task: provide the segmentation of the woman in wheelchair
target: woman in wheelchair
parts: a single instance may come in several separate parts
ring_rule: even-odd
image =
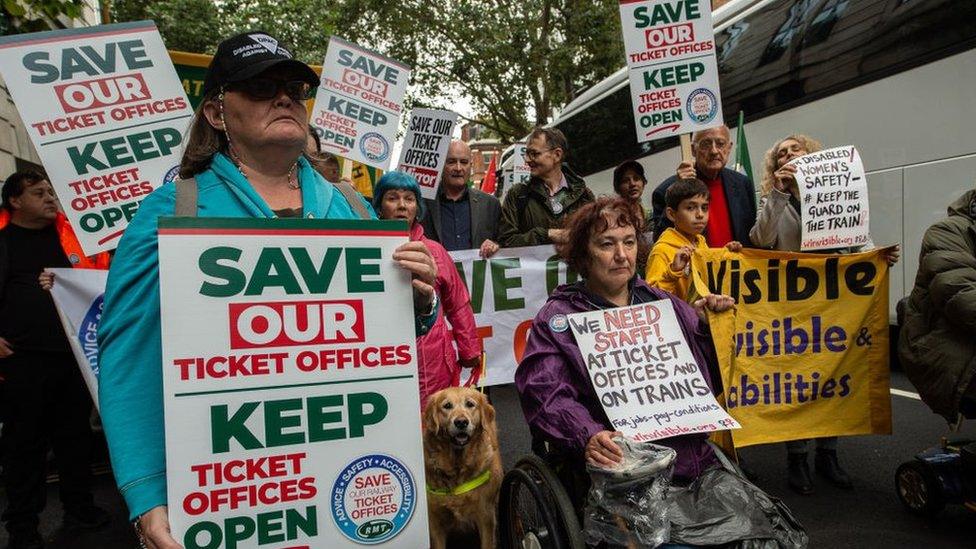
[[[601,198],[577,211],[567,222],[568,242],[560,251],[570,267],[580,274],[582,281],[558,287],[533,321],[525,353],[514,377],[523,410],[535,440],[533,447],[554,468],[577,510],[582,509],[589,483],[585,462],[606,468],[621,460],[621,450],[611,438],[615,434],[590,382],[585,363],[567,322],[567,314],[624,306],[665,299],[671,300],[682,330],[702,374],[713,390],[718,389],[717,363],[705,311],[721,312],[735,305],[729,296],[708,295],[690,304],[671,294],[651,287],[634,275],[642,225],[640,211],[621,199]],[[670,544],[699,546],[720,545],[767,547],[805,547],[807,536],[784,508],[738,474],[723,468],[706,434],[690,434],[655,441],[677,452],[669,497]],[[733,483],[734,497],[722,505],[702,504],[701,494],[713,501],[719,493],[697,494],[696,489],[714,490],[717,473],[723,489]],[[545,452],[537,442],[545,441]]]

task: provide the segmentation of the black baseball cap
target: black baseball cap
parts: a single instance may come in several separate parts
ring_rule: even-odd
[[[613,187],[616,191],[626,170],[632,170],[642,179],[646,182],[647,181],[644,168],[640,163],[635,160],[627,160],[615,168],[613,174]]]
[[[306,64],[294,58],[291,52],[287,49],[274,37],[263,31],[257,30],[236,35],[221,42],[207,70],[203,88],[203,96],[228,83],[243,81],[276,66],[293,66],[298,69],[302,79],[314,87],[318,86],[319,79],[315,72]]]

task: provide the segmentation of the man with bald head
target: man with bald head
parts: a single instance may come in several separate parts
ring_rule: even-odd
[[[751,247],[749,232],[755,222],[757,215],[755,185],[747,176],[725,167],[732,149],[731,132],[725,125],[695,132],[692,139],[692,150],[694,162],[682,162],[677,166],[676,174],[663,181],[652,193],[652,220],[655,239],[672,224],[664,213],[666,207],[665,196],[668,188],[679,179],[700,179],[707,185],[710,195],[708,227],[705,234],[709,247],[721,247],[732,241],[739,241],[746,247]]]
[[[480,248],[481,257],[488,258],[498,251],[497,234],[502,209],[497,198],[469,186],[472,167],[472,152],[468,144],[456,139],[450,144],[445,165],[435,199],[425,199],[426,212],[422,224],[426,236],[442,244],[448,251]]]

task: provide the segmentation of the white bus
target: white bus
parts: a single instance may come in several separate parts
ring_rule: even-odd
[[[892,270],[890,281],[891,313],[897,301],[912,290],[923,231],[932,223],[945,217],[947,205],[976,184],[976,0],[733,0],[713,12],[724,114],[735,136],[735,122],[740,109],[745,115],[745,130],[758,191],[763,154],[776,140],[796,131],[819,139],[826,147],[852,144],[858,147],[868,174],[872,237],[878,245],[901,243],[904,259]],[[675,171],[680,155],[676,138],[637,143],[626,71],[622,69],[568,103],[553,124],[566,134],[571,149],[568,162],[598,195],[612,193],[612,168],[632,157],[644,165],[649,181],[643,197],[648,208],[652,189]]]

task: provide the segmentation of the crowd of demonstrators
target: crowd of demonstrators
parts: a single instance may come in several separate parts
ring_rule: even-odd
[[[763,169],[761,206],[756,221],[749,233],[752,242],[756,247],[795,252],[801,251],[802,211],[799,188],[795,178],[796,166],[788,163],[794,159],[821,150],[821,143],[803,134],[792,134],[778,141],[765,153]],[[796,492],[806,495],[814,492],[813,480],[809,468],[808,457],[811,441],[806,439],[787,442],[787,478],[789,486]],[[833,485],[843,489],[853,489],[853,484],[849,475],[840,465],[837,454],[838,437],[824,437],[816,439],[815,470]],[[865,246],[822,251],[819,253],[853,253],[873,249],[873,243]],[[887,252],[888,265],[894,265],[899,259],[899,250],[897,246]]]
[[[445,248],[441,244],[426,237],[424,228],[418,219],[423,217],[425,208],[419,185],[413,176],[394,170],[383,175],[375,186],[373,204],[381,219],[402,219],[408,223],[411,241],[419,241],[425,244],[436,262],[437,274],[434,285],[436,298],[440,304],[436,320],[431,330],[417,339],[419,390],[422,410],[429,396],[442,389],[459,384],[460,368],[474,368],[480,365],[481,347],[467,289]]]
[[[640,209],[643,226],[639,231],[639,235],[642,245],[638,247],[637,266],[637,271],[640,275],[646,271],[650,249],[653,240],[651,215],[644,207],[642,201],[643,193],[647,183],[644,167],[635,160],[627,160],[616,167],[613,172],[613,188],[615,193],[623,199],[633,204]]]
[[[746,246],[800,252],[803,213],[792,159],[821,149],[819,142],[797,133],[780,140],[766,153],[759,210],[752,180],[725,167],[733,143],[726,125],[698,132],[692,137],[693,162],[684,162],[653,191],[650,216],[641,203],[647,180],[642,164],[631,159],[613,170],[613,187],[619,198],[597,197],[565,162],[569,146],[559,129],[536,127],[529,136],[525,156],[531,172],[529,182],[511,187],[502,206],[495,197],[470,187],[472,151],[465,142],[452,141],[435,199],[423,199],[415,178],[403,172],[388,172],[377,183],[371,205],[340,175],[337,157],[322,153],[318,133],[308,127],[305,101],[314,91],[319,77],[285,50],[244,50],[252,31],[222,41],[205,76],[203,98],[191,123],[177,182],[166,184],[146,198],[123,236],[109,277],[100,329],[100,398],[106,435],[119,488],[144,540],[157,549],[178,548],[168,529],[162,396],[157,220],[160,216],[349,219],[403,219],[409,226],[409,241],[392,258],[413,276],[421,407],[434,392],[459,383],[461,371],[481,364],[481,347],[467,289],[447,251],[478,249],[482,258],[492,257],[500,248],[551,244],[582,280],[557,288],[535,318],[515,381],[525,416],[536,441],[543,441],[578,504],[588,484],[584,464],[610,466],[622,456],[565,317],[569,314],[669,299],[704,379],[715,392],[722,391],[706,311],[721,312],[734,306],[731,296],[699,295],[692,289],[690,262],[695,249],[723,247],[735,252]],[[51,438],[62,477],[61,494],[67,519],[88,527],[107,522],[107,514],[93,505],[89,488],[90,400],[47,292],[52,280],[40,274],[45,267],[107,268],[107,256],[86,259],[55,201],[51,185],[39,174],[17,173],[4,185],[0,232],[0,375],[7,379],[0,385],[8,504],[3,516],[15,547],[38,547],[37,516],[44,506],[44,454],[46,439]],[[976,415],[975,317],[976,253],[976,190],[950,207],[950,218],[928,231],[901,349],[914,382],[931,387],[934,394],[960,397],[931,401],[944,416]],[[723,470],[704,433],[655,441],[678,452],[674,480],[694,498],[703,478]],[[811,440],[788,442],[788,485],[801,494],[814,492],[808,459]],[[816,439],[815,469],[837,487],[851,488],[851,480],[838,461],[836,436]],[[672,543],[692,543],[682,535],[732,516],[679,515]],[[747,505],[763,505],[766,495],[733,472],[724,481],[754,494]],[[929,350],[940,347],[951,366],[936,365]],[[806,536],[799,530],[786,534],[790,544],[801,545]],[[728,498],[712,509],[731,509],[737,504]],[[898,247],[888,250],[889,265],[899,260]],[[848,254],[871,246],[829,251]],[[649,228],[656,241],[650,250]]]
[[[650,285],[674,294],[683,299],[687,299],[692,286],[690,268],[691,257],[695,249],[708,248],[704,234],[708,225],[710,216],[710,194],[708,188],[700,179],[681,179],[670,185],[666,193],[666,207],[665,214],[672,225],[659,236],[653,246],[645,275],[645,279]],[[742,247],[738,241],[731,241],[724,246],[732,251],[740,251]]]
[[[456,140],[450,143],[436,198],[423,200],[425,213],[421,219],[426,237],[439,243],[448,251],[479,249],[481,257],[489,258],[499,250],[498,237],[501,206],[497,198],[470,186],[472,163],[472,151],[464,141]]]
[[[285,47],[255,50],[241,47],[253,43],[254,31],[229,38],[220,43],[205,76],[202,101],[192,119],[180,168],[180,181],[163,185],[144,200],[121,240],[110,272],[98,336],[100,352],[100,400],[103,423],[118,486],[142,535],[152,548],[167,549],[180,547],[170,534],[167,508],[162,393],[157,218],[174,215],[265,218],[294,217],[325,219],[354,219],[358,217],[349,202],[311,166],[303,154],[308,136],[306,103],[319,81],[309,66],[296,60]],[[400,246],[393,254],[394,263],[411,273],[418,332],[426,333],[433,325],[438,313],[434,290],[437,266],[424,243],[416,240]]]
[[[530,169],[529,182],[516,184],[507,192],[502,209],[499,234],[500,244],[504,247],[529,246],[553,243],[558,252],[566,243],[566,228],[560,228],[566,218],[585,204],[594,201],[594,196],[581,177],[572,172],[564,162],[569,150],[565,136],[559,129],[538,127],[529,134],[524,156]]]
[[[44,547],[38,532],[39,515],[45,508],[48,446],[53,449],[60,480],[59,486],[65,525],[93,529],[108,523],[109,515],[92,502],[90,467],[93,437],[89,421],[92,408],[92,400],[71,351],[50,294],[42,289],[41,281],[51,278],[42,274],[45,268],[108,268],[108,253],[86,258],[64,214],[60,212],[53,188],[45,175],[34,171],[22,171],[10,175],[3,184],[0,217],[0,422],[3,426],[1,447],[7,505],[2,517],[10,537],[10,547],[15,549]]]
[[[948,218],[934,224],[926,231],[922,240],[918,272],[906,306],[898,346],[899,357],[907,375],[918,390],[923,401],[936,413],[942,416],[951,424],[958,424],[960,420],[976,418],[976,188],[965,193],[948,207]]]
[[[567,328],[566,315],[667,299],[674,307],[680,328],[707,383],[712,387],[710,372],[715,370],[717,362],[705,310],[721,312],[734,306],[731,296],[707,295],[690,304],[670,293],[651,287],[635,276],[639,228],[642,224],[640,210],[624,199],[600,198],[578,210],[568,225],[567,246],[562,248],[565,261],[582,276],[582,281],[557,288],[533,320],[525,353],[514,377],[526,420],[533,434],[549,443],[549,461],[555,465],[577,506],[582,506],[589,481],[584,464],[610,468],[622,459],[621,449],[612,438],[616,435],[590,381],[586,365],[574,336]],[[765,536],[729,527],[744,537],[721,538],[726,523],[738,522],[739,512],[768,521],[763,533],[770,533],[789,521],[778,515],[767,496],[736,473],[722,468],[705,434],[689,434],[654,441],[677,451],[672,483],[687,489],[668,492],[668,507],[695,511],[671,513],[671,544],[700,544],[704,536],[717,545]],[[806,535],[799,528],[775,533],[782,547],[803,547],[806,542]],[[696,505],[703,497],[708,499],[709,505]],[[711,491],[707,486],[723,486]]]
[[[695,132],[691,144],[694,162],[682,161],[677,168],[676,174],[663,181],[652,193],[653,218],[655,239],[659,237],[672,223],[665,214],[667,188],[680,179],[700,179],[706,184],[710,197],[710,219],[705,236],[710,247],[720,247],[736,240],[746,247],[750,246],[749,232],[755,222],[757,209],[754,183],[746,176],[726,167],[732,147],[731,133],[725,125]]]

